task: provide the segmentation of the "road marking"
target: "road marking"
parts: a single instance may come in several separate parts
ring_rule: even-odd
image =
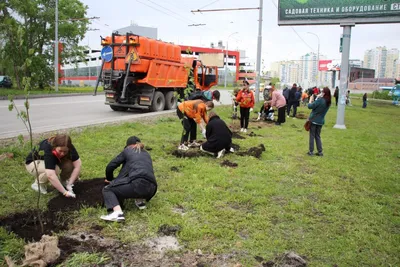
[[[37,104],[31,104],[30,102],[30,107],[45,106],[59,105],[64,104],[72,104],[87,103],[104,102],[104,99],[100,100],[86,101],[79,101],[65,102],[55,103]],[[22,104],[17,104],[17,107],[23,107],[24,105],[24,103],[20,103]],[[8,108],[9,106],[10,105],[6,105],[4,106],[0,106],[0,108]]]

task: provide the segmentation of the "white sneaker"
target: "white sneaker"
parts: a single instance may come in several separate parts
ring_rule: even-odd
[[[109,221],[120,222],[121,222],[125,220],[123,213],[124,212],[119,211],[115,211],[107,215],[103,215],[99,217],[103,220]]]
[[[222,158],[225,154],[225,149],[222,149],[222,150],[218,152],[217,157],[218,158]]]
[[[187,145],[181,144],[178,148],[178,150],[185,151],[189,150],[189,147],[185,146]]]
[[[141,210],[146,209],[146,204],[144,199],[135,199],[135,205]]]
[[[244,128],[241,128],[240,132],[244,132]]]
[[[243,132],[246,133],[247,133],[247,129],[244,129]]]
[[[230,150],[231,153],[234,153],[235,151],[233,147],[231,147]]]
[[[188,145],[189,148],[199,147],[202,145],[200,144],[195,141],[192,142],[191,141]]]
[[[35,181],[31,186],[31,187],[34,191],[39,192],[39,186],[40,188],[40,193],[43,194],[47,194],[47,186],[44,184],[40,184],[38,187],[38,185]]]
[[[287,118],[289,118],[289,115],[287,115]]]

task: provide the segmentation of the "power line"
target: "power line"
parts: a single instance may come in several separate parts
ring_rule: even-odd
[[[152,3],[153,3],[153,4],[165,9],[166,10],[167,10],[172,13],[177,15],[187,20],[193,22],[191,23],[196,23],[195,21],[188,19],[179,14],[178,13],[171,10],[165,7],[158,4],[151,0],[147,0]]]
[[[306,42],[304,40],[298,33],[294,28],[295,27],[291,26],[290,27],[295,33],[303,43],[309,47],[312,51],[315,51],[315,49],[313,48]],[[277,4],[273,1],[275,0],[271,0],[271,1],[278,11],[279,11]]]
[[[137,2],[142,4],[148,7],[158,11],[166,15],[174,18],[178,20],[182,21],[186,23],[188,23],[187,21],[183,20],[182,19],[167,13],[159,9],[149,5],[145,3],[141,2],[138,0],[136,0]]]
[[[221,0],[216,0],[198,9],[202,9],[211,5],[215,3],[220,1]]]

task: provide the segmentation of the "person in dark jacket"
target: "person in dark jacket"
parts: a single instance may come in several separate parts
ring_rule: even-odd
[[[336,107],[338,104],[339,91],[339,87],[337,85],[334,92],[335,103],[336,101]]]
[[[312,111],[309,117],[309,121],[311,121],[311,125],[309,133],[309,151],[307,154],[311,156],[313,155],[314,147],[314,139],[315,139],[318,151],[317,156],[323,156],[323,152],[321,139],[320,135],[322,127],[325,122],[325,116],[330,108],[331,102],[331,92],[329,88],[325,87],[322,92],[318,97],[313,103],[308,104],[308,108],[313,110]]]
[[[225,152],[233,152],[233,149],[231,148],[232,142],[232,133],[223,120],[214,112],[210,112],[209,117],[209,122],[206,127],[206,136],[207,140],[200,148],[200,150],[217,156],[218,159],[224,156]]]
[[[366,92],[363,96],[363,104],[362,108],[366,108],[367,106],[368,97],[367,99],[367,94]]]
[[[108,185],[103,188],[104,203],[108,211],[113,210],[110,214],[101,216],[100,218],[107,221],[114,221],[119,222],[125,220],[122,209],[120,205],[121,200],[132,198],[135,199],[136,206],[140,209],[146,208],[145,201],[149,201],[155,194],[157,190],[157,184],[153,169],[152,160],[148,152],[144,150],[144,146],[136,136],[130,136],[127,141],[124,150],[107,165],[106,170],[106,182]],[[123,166],[115,180],[113,172],[121,165]]]
[[[298,100],[296,100],[297,85],[295,82],[289,92],[288,97],[287,115],[287,117],[289,117],[291,110],[292,106],[293,108],[293,118],[295,118],[297,110],[297,107],[296,102],[298,102]]]

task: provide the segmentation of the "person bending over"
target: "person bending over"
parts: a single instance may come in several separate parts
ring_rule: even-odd
[[[223,120],[214,112],[210,112],[209,117],[209,121],[206,127],[206,135],[207,141],[201,145],[200,150],[216,156],[220,158],[224,156],[225,152],[233,152],[233,149],[231,148],[232,142],[232,133]]]
[[[139,138],[135,136],[132,136],[127,139],[125,149],[109,163],[106,168],[106,183],[110,183],[103,188],[103,196],[105,205],[108,211],[112,211],[110,214],[101,216],[100,218],[107,221],[114,221],[119,222],[125,220],[123,212],[120,203],[122,201],[130,198],[135,199],[136,206],[140,209],[146,208],[145,201],[149,201],[156,194],[157,188],[157,184],[153,169],[152,160],[148,152],[144,150],[144,146],[141,142]],[[117,177],[114,180],[114,170],[123,165]]]
[[[181,121],[183,128],[183,132],[180,144],[178,148],[180,150],[186,151],[191,147],[198,147],[201,145],[196,142],[197,136],[197,123],[201,129],[204,138],[206,130],[205,127],[201,122],[202,119],[206,125],[208,122],[207,112],[215,107],[212,101],[209,101],[205,103],[201,100],[193,100],[189,101],[185,101],[179,104],[177,111],[177,115]],[[188,145],[189,136],[190,134],[190,141]]]
[[[47,194],[47,186],[49,182],[57,190],[66,197],[76,198],[73,189],[74,182],[78,179],[81,168],[81,161],[79,155],[72,142],[70,136],[63,134],[58,134],[42,141],[38,144],[38,148],[33,149],[26,158],[26,170],[35,177],[35,181],[31,186],[32,190],[39,191],[43,194]]]

